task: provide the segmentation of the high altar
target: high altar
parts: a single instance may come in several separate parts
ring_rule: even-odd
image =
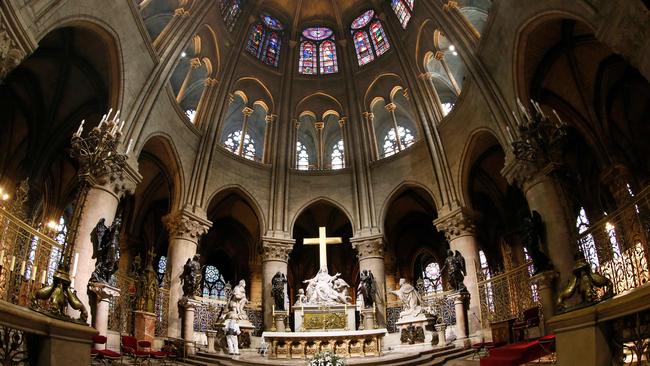
[[[349,286],[345,280],[340,278],[340,274],[330,275],[327,269],[326,244],[341,243],[341,238],[326,238],[325,229],[321,227],[319,238],[305,239],[304,244],[318,244],[320,248],[320,269],[313,279],[304,280],[308,287],[299,290],[297,302],[293,305],[294,332],[284,327],[288,311],[274,311],[275,326],[273,331],[263,333],[262,337],[269,347],[268,358],[293,359],[310,358],[318,352],[330,351],[342,357],[361,357],[381,355],[382,341],[387,332],[385,328],[377,329],[374,308],[361,312],[363,317],[372,321],[364,321],[365,327],[357,328],[355,313],[357,307],[349,302],[350,298],[348,294]]]

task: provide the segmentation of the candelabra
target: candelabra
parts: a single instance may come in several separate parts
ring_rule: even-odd
[[[514,132],[507,126],[508,137],[514,157],[519,161],[539,164],[539,166],[558,160],[557,154],[561,153],[561,148],[567,135],[567,128],[565,123],[561,119],[555,110],[551,110],[556,120],[553,121],[545,114],[536,101],[530,100],[534,110],[531,112],[517,99],[518,106],[521,111],[522,119],[518,118],[516,112],[512,112],[516,122],[516,126]]]
[[[98,126],[93,128],[86,137],[82,137],[83,128],[85,121],[82,121],[78,129],[72,136],[70,155],[79,161],[80,165],[78,173],[79,186],[75,200],[74,209],[65,239],[64,250],[53,278],[52,284],[45,286],[35,293],[32,303],[32,308],[48,315],[65,320],[69,320],[85,323],[87,319],[87,312],[84,305],[78,298],[75,291],[71,285],[70,273],[70,264],[77,236],[79,223],[88,192],[94,184],[105,184],[120,177],[126,166],[127,155],[132,147],[133,140],[130,141],[124,153],[117,152],[120,144],[124,122],[119,120],[119,111],[111,118],[112,109],[103,117]],[[72,308],[80,311],[80,317],[75,319],[67,315],[65,311],[68,305]]]

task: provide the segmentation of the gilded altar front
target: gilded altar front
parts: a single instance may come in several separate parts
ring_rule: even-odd
[[[347,316],[345,312],[332,312],[330,313],[305,313],[303,320],[303,326],[305,330],[325,330],[344,329],[348,329],[347,320]]]
[[[387,333],[387,329],[373,329],[371,330],[352,331],[290,332],[264,332],[263,337],[269,346],[267,354],[269,358],[276,359],[309,359],[319,352],[329,351],[341,357],[347,358],[354,357],[365,357],[380,356],[382,347],[383,338]]]
[[[301,332],[344,330],[352,330],[356,329],[355,309],[353,306],[343,305],[322,306],[308,305],[293,308],[295,330]]]

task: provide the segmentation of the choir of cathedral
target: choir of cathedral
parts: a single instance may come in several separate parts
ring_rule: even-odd
[[[0,2],[0,318],[0,350],[0,358],[9,364],[60,365],[166,363],[205,365],[270,364],[345,364],[426,365],[518,365],[537,361],[562,365],[640,365],[650,363],[650,144],[650,3],[646,0],[607,1],[447,0],[7,0]]]

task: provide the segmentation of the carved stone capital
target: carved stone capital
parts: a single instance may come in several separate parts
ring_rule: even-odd
[[[114,195],[118,198],[125,194],[133,194],[138,184],[142,181],[142,177],[139,173],[137,168],[132,165],[138,163],[128,162],[124,165],[124,169],[99,176],[87,176],[86,178],[93,187],[104,190]]]
[[[443,10],[448,11],[449,11],[452,9],[457,9],[459,8],[458,3],[457,1],[448,1],[447,3],[443,5]]]
[[[385,109],[389,112],[392,112],[396,110],[396,105],[393,103],[389,103],[385,105]]]
[[[385,248],[384,241],[382,236],[374,236],[368,237],[353,238],[350,240],[353,248],[357,251],[357,255],[360,260],[367,258],[379,257],[383,258]]]
[[[208,231],[212,224],[210,221],[186,210],[181,210],[169,214],[163,217],[163,222],[168,231],[170,239],[173,238],[178,238],[198,242],[199,238]]]
[[[204,84],[206,87],[217,86],[219,81],[213,78],[206,78],[204,82]]]
[[[292,250],[295,240],[291,239],[283,239],[263,237],[262,240],[262,262],[273,261],[288,262],[289,256]]]
[[[517,186],[526,191],[529,186],[552,173],[552,172],[558,168],[558,164],[551,163],[541,167],[532,162],[519,160],[511,156],[507,159],[503,169],[501,170],[501,174],[505,177],[509,184]]]
[[[460,208],[455,210],[454,210],[443,216],[438,218],[433,221],[434,225],[441,231],[443,231],[448,241],[451,241],[457,238],[465,236],[474,236],[476,232],[476,214],[470,210],[465,208]]]

